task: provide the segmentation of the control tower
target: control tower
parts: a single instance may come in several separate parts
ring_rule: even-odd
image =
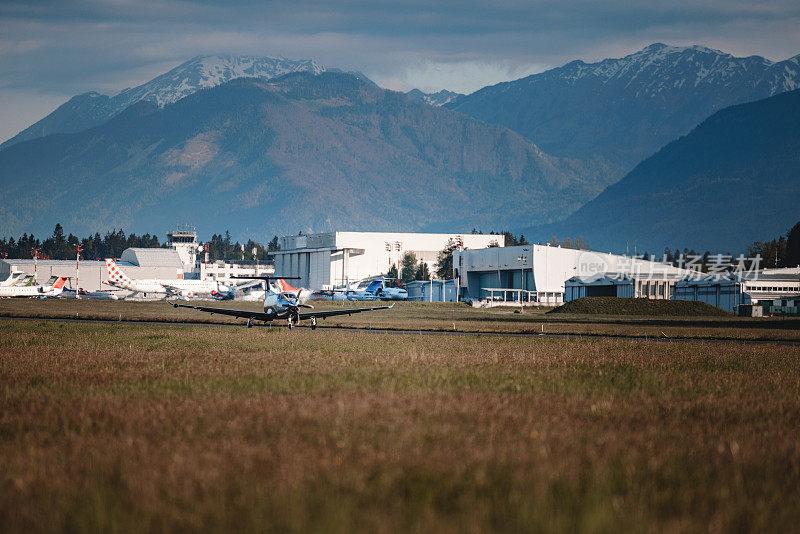
[[[167,246],[177,251],[183,265],[184,273],[194,273],[196,270],[196,258],[197,252],[202,248],[197,239],[196,225],[176,225],[175,229],[167,232]]]

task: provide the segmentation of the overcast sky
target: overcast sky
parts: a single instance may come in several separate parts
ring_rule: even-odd
[[[138,85],[196,55],[219,53],[282,56],[294,59],[312,58],[327,66],[361,71],[384,87],[401,90],[417,87],[429,91],[445,88],[468,93],[483,86],[537,72],[577,59],[591,61],[624,55],[657,41],[675,45],[701,44],[739,55],[760,55],[776,61],[800,54],[800,1],[782,0],[759,2],[736,0],[635,2],[631,0],[516,0],[488,2],[484,0],[362,0],[294,0],[290,2],[199,0],[0,0],[0,140],[5,140],[41,118],[75,94],[95,90],[111,95],[126,87]]]

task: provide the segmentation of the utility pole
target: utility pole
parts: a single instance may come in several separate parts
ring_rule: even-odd
[[[452,254],[451,258],[453,277],[455,287],[456,291],[456,302],[460,302],[460,278],[461,272],[459,271],[458,279],[456,276],[456,267],[455,256],[456,255]],[[464,244],[462,236],[458,235],[456,238],[457,249],[459,252],[459,261],[461,260],[460,253],[462,251]],[[444,292],[444,286],[443,289]]]
[[[80,299],[79,293],[80,289],[79,282],[79,265],[80,255],[82,248],[79,243],[76,247],[76,282],[75,286],[76,292],[76,299]]]

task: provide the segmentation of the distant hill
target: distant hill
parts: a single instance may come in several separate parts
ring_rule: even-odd
[[[455,102],[459,98],[465,96],[462,94],[446,90],[442,90],[435,93],[425,93],[418,89],[413,89],[405,94],[416,100],[435,106],[441,106]]]
[[[712,113],[728,106],[757,100],[800,87],[800,56],[776,63],[758,56],[742,58],[700,46],[682,47],[653,44],[631,55],[589,64],[579,61],[524,78],[487,87],[445,106],[491,123],[505,126],[529,138],[546,152],[556,156],[600,161],[610,166],[618,178],[667,143],[689,131]]]
[[[144,99],[100,125],[74,134],[58,134],[19,143],[0,151],[0,235],[18,235],[24,232],[49,233],[58,220],[70,231],[81,234],[121,227],[128,231],[158,233],[177,221],[192,222],[210,230],[232,229],[235,237],[336,229],[401,230],[443,229],[463,231],[474,226],[500,228],[553,221],[574,210],[601,191],[595,180],[583,178],[590,172],[571,161],[550,157],[517,133],[451,111],[417,102],[401,93],[385,90],[357,77],[337,72],[298,72],[271,80],[241,79],[196,92],[162,108]]]
[[[253,78],[268,79],[293,72],[310,72],[314,74],[325,72],[326,68],[311,60],[291,60],[284,58],[220,55],[206,55],[195,57],[167,72],[137,87],[125,89],[115,96],[111,97],[94,92],[78,95],[72,98],[49,115],[0,145],[0,150],[19,142],[57,133],[74,133],[101,124],[133,104],[143,101],[152,102],[161,107],[175,102],[201,89],[214,87],[237,78]]]
[[[593,249],[624,251],[627,243],[632,253],[635,242],[639,252],[661,253],[667,246],[739,254],[755,241],[783,235],[800,217],[800,89],[759,101],[727,108],[712,115],[689,134],[669,144],[636,167],[633,171],[561,223],[524,230],[525,235],[537,239],[582,236]]]

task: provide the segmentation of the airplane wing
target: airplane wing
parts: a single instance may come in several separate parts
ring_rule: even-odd
[[[213,307],[189,305],[168,301],[174,307],[184,307],[213,314],[217,314],[243,318],[270,321],[276,319],[275,315],[262,312]],[[361,308],[346,308],[334,310],[320,311],[301,313],[298,314],[300,320],[315,318],[323,318],[331,316],[345,315],[349,315],[362,312],[392,308],[394,304],[386,306],[381,306]]]
[[[241,290],[262,286],[265,282],[262,280],[252,280],[247,282],[246,282],[232,286],[232,289],[236,291]]]
[[[381,306],[361,308],[346,308],[334,310],[300,313],[299,316],[300,320],[314,317],[319,318],[341,315],[349,315],[362,312],[392,308],[394,304],[386,306]]]
[[[161,283],[161,286],[166,290],[170,297],[171,296],[182,296],[183,292],[184,291],[180,288],[169,284]]]
[[[275,319],[275,315],[262,312],[213,307],[189,305],[168,301],[174,308],[183,307],[213,314],[217,314],[252,319],[264,320],[266,321]]]

